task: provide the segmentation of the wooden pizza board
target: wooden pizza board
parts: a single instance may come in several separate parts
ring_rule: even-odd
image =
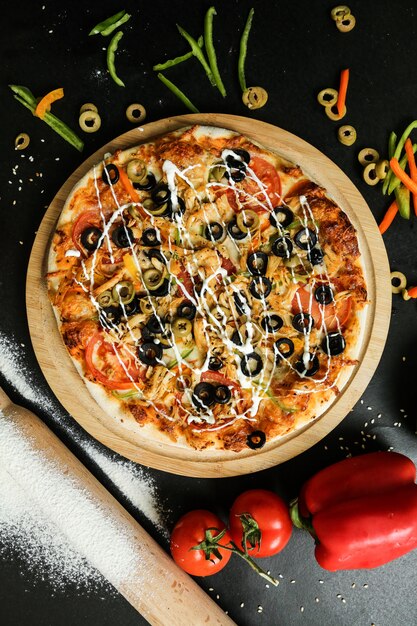
[[[136,128],[116,138],[88,158],[68,179],[58,192],[46,212],[35,239],[28,267],[26,297],[28,320],[32,343],[41,368],[53,392],[64,407],[90,435],[121,455],[144,465],[182,475],[200,477],[223,477],[259,471],[283,462],[303,452],[328,434],[347,414],[366,388],[377,366],[383,350],[389,326],[391,307],[391,290],[389,264],[383,242],[369,207],[349,178],[331,161],[315,148],[298,137],[270,124],[239,116],[220,114],[190,114],[165,119]],[[326,188],[329,194],[344,210],[357,230],[366,278],[370,303],[368,307],[359,362],[337,400],[317,420],[258,451],[246,450],[239,453],[216,451],[196,451],[176,446],[168,441],[150,441],[142,436],[139,425],[133,429],[106,414],[90,395],[69,356],[61,338],[47,294],[45,275],[47,254],[50,238],[67,197],[72,188],[91,167],[103,158],[104,153],[126,148],[151,140],[157,136],[193,124],[209,125],[226,128],[243,134],[300,165],[306,174]]]

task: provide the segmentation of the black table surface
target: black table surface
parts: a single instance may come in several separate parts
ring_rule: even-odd
[[[0,39],[1,166],[0,171],[1,331],[24,346],[24,362],[52,411],[36,407],[18,393],[10,378],[2,375],[0,381],[13,400],[35,410],[65,443],[129,510],[133,509],[85,453],[84,447],[91,439],[60,406],[45,381],[31,347],[25,307],[25,275],[35,233],[47,207],[62,183],[90,153],[132,127],[125,117],[125,109],[131,102],[141,102],[147,109],[147,122],[188,112],[155,76],[151,65],[187,51],[187,45],[175,29],[177,21],[197,37],[202,32],[204,14],[210,4],[204,1],[101,2],[33,2],[17,0],[2,7],[2,35]],[[224,100],[210,85],[195,59],[165,73],[182,88],[201,111],[245,115],[277,125],[305,139],[332,159],[356,184],[379,222],[390,201],[377,189],[364,184],[357,156],[359,149],[372,145],[385,155],[389,131],[400,133],[417,115],[417,9],[414,0],[350,0],[349,4],[357,22],[353,32],[340,34],[329,16],[335,2],[312,0],[285,2],[261,0],[224,0],[216,5],[215,43],[228,95]],[[218,576],[196,580],[240,626],[310,625],[401,626],[417,624],[417,551],[376,570],[330,573],[321,569],[314,560],[312,539],[302,531],[296,531],[283,553],[264,561],[265,567],[281,577],[278,588],[270,588],[236,557]],[[168,525],[191,508],[209,508],[226,519],[231,503],[240,492],[253,487],[271,488],[288,500],[296,496],[302,483],[315,471],[350,454],[393,448],[417,460],[416,437],[417,314],[415,301],[395,296],[388,339],[382,359],[362,399],[332,433],[305,453],[277,467],[252,475],[223,479],[191,479],[149,469],[170,511]],[[147,623],[120,595],[100,589],[86,594],[70,587],[54,594],[48,583],[40,581],[20,559],[3,557],[0,568],[0,622],[5,625],[130,625]],[[86,135],[84,153],[80,154],[14,100],[7,84],[27,85],[37,96],[63,85],[66,98],[54,106],[55,113],[77,129],[79,106],[88,100],[97,104],[103,124],[98,133]],[[355,126],[359,137],[354,147],[345,147],[337,141],[337,123],[331,122],[316,101],[317,91],[328,86],[338,87],[340,70],[350,67],[347,122]],[[417,284],[417,218],[406,221],[399,217],[384,238],[392,269],[403,271],[411,284]],[[106,72],[104,48],[108,39],[87,36],[92,25],[123,8],[132,14],[117,54],[117,68],[127,87],[118,87]],[[266,87],[270,99],[265,107],[252,113],[242,105],[236,69],[240,34],[250,7],[256,7],[246,66],[247,83]],[[31,136],[31,146],[22,154],[14,150],[14,137],[23,130]],[[166,550],[168,544],[146,517],[135,511],[134,515]],[[19,163],[19,176],[12,176],[12,168]]]

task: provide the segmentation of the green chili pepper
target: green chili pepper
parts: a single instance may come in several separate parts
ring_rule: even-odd
[[[121,25],[129,20],[131,16],[129,13],[128,15],[124,9],[116,14],[99,23],[90,31],[89,36],[100,34],[104,36],[109,35]]]
[[[185,359],[192,353],[194,348],[193,347],[189,349],[187,349],[181,352],[181,359]],[[167,369],[171,369],[177,365],[179,360],[175,359],[171,361],[170,361],[167,366]]]
[[[247,20],[241,39],[240,44],[240,49],[238,61],[238,74],[240,86],[243,93],[247,88],[246,84],[245,71],[245,62],[247,51],[247,45],[249,34],[251,29],[254,12],[254,8],[251,8]]]
[[[193,57],[194,56],[193,51],[189,51],[189,52],[183,55],[176,57],[165,62],[153,66],[153,70],[158,71],[162,71],[169,68],[181,63]],[[202,48],[204,44],[204,40],[202,36],[200,36],[197,42],[198,46]]]
[[[79,151],[82,151],[84,146],[84,142],[63,122],[50,112],[46,112],[43,118],[39,118],[48,125],[64,139]],[[37,104],[37,100],[29,89],[25,87],[17,85],[8,85],[14,93],[14,98],[34,114]]]
[[[213,74],[209,65],[206,60],[202,51],[198,45],[197,41],[186,31],[182,27],[177,24],[177,28],[180,33],[186,40],[189,44],[194,55],[199,61],[203,67],[212,86],[216,86],[216,83]]]
[[[399,212],[401,216],[406,219],[410,219],[410,191],[403,185],[402,185],[395,189],[395,195],[398,207]]]
[[[417,120],[415,120],[409,124],[401,136],[398,142],[394,152],[393,157],[400,161],[400,156],[404,146],[405,142],[410,134],[417,126]],[[389,171],[384,181],[382,190],[385,195],[388,189],[388,193],[392,193],[393,189],[392,185],[393,175],[392,171]]]
[[[124,83],[117,74],[115,66],[115,54],[118,48],[118,45],[123,35],[123,31],[118,31],[111,40],[107,49],[107,67],[109,71],[110,75],[116,84],[122,87],[126,87]]]
[[[389,136],[388,149],[389,159],[390,159],[394,156],[395,148],[395,147],[397,143],[397,137],[396,132],[392,131]]]
[[[191,112],[195,113],[199,113],[199,111],[183,92],[175,85],[161,73],[158,73],[157,76],[183,103]]]
[[[213,42],[213,16],[217,14],[214,7],[210,7],[206,14],[204,24],[204,39],[207,56],[216,85],[223,97],[226,97],[226,90],[223,83],[218,69],[216,53]]]

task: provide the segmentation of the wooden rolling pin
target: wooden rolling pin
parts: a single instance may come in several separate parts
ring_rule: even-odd
[[[197,626],[233,625],[234,623],[187,574],[182,571],[151,537],[48,428],[37,416],[30,411],[12,403],[0,387],[0,461],[13,478],[25,488],[36,504],[48,515],[45,505],[46,498],[51,502],[62,500],[61,477],[73,486],[76,494],[86,498],[86,502],[102,514],[110,528],[115,528],[115,545],[120,537],[128,537],[132,547],[132,555],[135,568],[122,583],[119,576],[112,576],[111,568],[103,567],[101,572],[138,612],[142,614],[150,624],[165,626]],[[43,496],[39,497],[38,491],[39,481],[46,480],[40,468],[38,477],[31,467],[29,474],[27,465],[32,457],[34,468],[40,458],[43,467],[51,467],[57,478],[49,481]],[[77,514],[82,515],[82,510],[77,511],[72,501],[69,513],[75,519]],[[97,563],[89,557],[87,545],[83,555],[97,568]],[[19,454],[14,450],[16,440]],[[48,516],[56,523],[56,519]]]

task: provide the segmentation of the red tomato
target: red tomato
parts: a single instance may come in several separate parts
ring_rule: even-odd
[[[346,324],[350,316],[352,303],[350,297],[336,303],[332,303],[325,306],[319,305],[313,296],[304,287],[300,287],[297,291],[292,301],[292,312],[295,314],[301,312],[308,313],[313,317],[316,328],[320,328],[322,323],[322,317],[324,313],[324,320],[328,331],[333,331],[337,329],[337,322],[342,327]]]
[[[141,371],[136,365],[134,356],[130,354],[123,346],[116,346],[105,339],[105,335],[101,332],[97,332],[91,339],[86,347],[85,356],[87,366],[91,374],[100,382],[112,389],[129,389],[134,388],[140,377]]]
[[[281,183],[279,175],[273,165],[266,160],[260,157],[252,157],[248,167],[252,169],[256,176],[266,187],[265,191],[269,198],[273,207],[281,203]],[[242,186],[245,192],[250,195],[259,198],[259,203],[252,199],[247,205],[245,202],[245,207],[250,208],[256,211],[268,211],[270,210],[265,197],[260,191],[258,183],[249,177],[242,180]]]
[[[225,525],[217,516],[206,510],[195,510],[186,514],[178,521],[173,530],[171,535],[170,548],[171,554],[175,562],[185,571],[194,576],[207,576],[216,573],[225,567],[233,552],[219,548],[219,552],[222,558],[220,560],[215,554],[211,553],[207,559],[203,550],[193,550],[192,548],[200,544],[205,540],[206,531],[210,529],[213,538],[225,529]],[[218,543],[221,545],[227,545],[230,541],[230,535],[228,530]]]
[[[277,495],[271,491],[260,489],[254,489],[242,493],[234,502],[230,512],[230,530],[232,539],[239,548],[243,547],[242,541],[243,537],[243,528],[240,516],[248,513],[256,523],[254,526],[250,520],[251,529],[247,543],[248,552],[251,557],[266,557],[271,556],[281,551],[289,541],[292,530],[292,525],[287,504]],[[251,543],[256,546],[251,549]]]
[[[201,374],[201,379],[200,377],[201,382],[209,382],[215,384],[230,386],[237,388],[239,387],[238,383],[227,377],[223,374],[217,371],[207,370]]]
[[[221,267],[226,270],[228,275],[231,275],[236,274],[237,270],[235,266],[232,261],[228,258],[224,257],[220,254],[221,260]]]

